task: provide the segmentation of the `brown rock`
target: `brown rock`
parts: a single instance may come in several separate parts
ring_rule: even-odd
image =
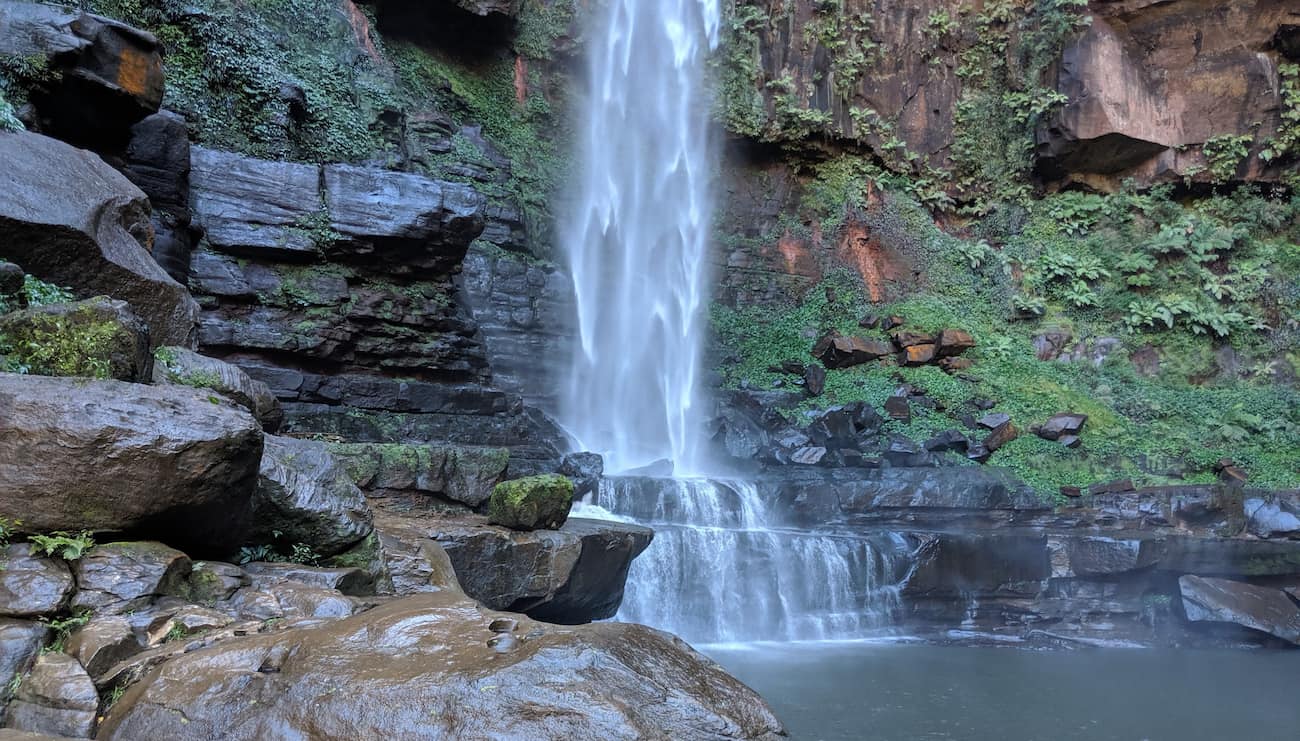
[[[927,364],[933,361],[936,356],[936,346],[932,344],[918,344],[905,347],[899,354],[899,364],[906,366],[918,366]]]
[[[892,396],[886,400],[884,407],[886,412],[890,418],[905,423],[910,422],[912,416],[911,411],[911,407],[906,397]]]
[[[938,362],[939,367],[946,372],[951,374],[967,370],[974,366],[974,362],[971,358],[957,357],[948,357],[946,358],[941,358]]]
[[[817,342],[811,353],[828,369],[840,369],[858,365],[885,357],[895,352],[893,347],[883,341],[871,340],[855,337],[847,337],[834,333],[830,333]]]
[[[1019,431],[1014,424],[1007,422],[992,431],[990,435],[986,437],[983,443],[984,447],[990,452],[994,452],[1003,446],[1019,437]]]
[[[940,357],[954,357],[962,354],[976,346],[975,340],[969,333],[962,330],[950,329],[944,329],[938,335],[935,343],[937,347],[936,354]]]
[[[1120,479],[1109,482],[1091,485],[1088,489],[1088,493],[1093,496],[1104,494],[1121,493],[1134,491],[1135,487],[1130,479]]]
[[[1036,430],[1036,434],[1044,439],[1056,441],[1068,436],[1077,438],[1088,418],[1085,414],[1061,413],[1053,416]]]
[[[1060,486],[1060,493],[1067,498],[1078,498],[1082,497],[1082,488],[1075,486]]]
[[[905,348],[917,345],[931,344],[935,343],[935,335],[908,331],[891,332],[891,337],[894,343],[900,348]]]
[[[819,396],[824,392],[826,379],[826,370],[824,366],[816,364],[809,364],[804,371],[805,388],[810,396]]]
[[[981,417],[978,421],[978,425],[987,429],[994,430],[1003,426],[1011,421],[1010,415],[1005,413],[991,413]]]

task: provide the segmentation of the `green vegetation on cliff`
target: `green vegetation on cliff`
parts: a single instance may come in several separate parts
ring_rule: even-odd
[[[891,360],[828,373],[825,395],[804,402],[801,411],[862,399],[880,406],[901,382],[924,390],[940,409],[917,408],[910,424],[889,424],[917,440],[956,426],[971,399],[992,399],[1023,430],[1063,411],[1090,415],[1077,451],[1026,433],[997,452],[990,463],[1009,467],[1047,496],[1063,485],[1084,485],[1124,475],[1143,483],[1209,480],[1216,460],[1231,457],[1245,466],[1253,483],[1281,488],[1300,485],[1293,452],[1300,448],[1300,395],[1291,384],[1300,361],[1300,289],[1300,199],[1241,189],[1228,194],[1179,203],[1167,188],[1102,196],[1066,192],[1018,207],[1003,206],[952,236],[937,227],[926,211],[903,192],[888,192],[870,208],[857,190],[809,189],[814,195],[844,197],[838,217],[860,219],[922,269],[922,281],[909,296],[889,304],[871,304],[860,277],[844,269],[784,307],[713,308],[714,326],[731,362],[721,368],[727,385],[767,388],[795,380],[771,369],[786,360],[809,362],[812,343],[827,330],[870,337],[880,334],[857,327],[865,313],[902,315],[909,330],[970,330],[978,342],[975,367],[952,376],[934,367],[899,368]],[[1080,355],[1071,361],[1036,358],[1035,338],[1057,337],[1062,350]]]

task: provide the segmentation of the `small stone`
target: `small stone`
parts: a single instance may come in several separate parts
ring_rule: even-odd
[[[1088,493],[1093,496],[1103,494],[1122,493],[1136,490],[1131,479],[1119,479],[1114,481],[1093,485],[1088,488]]]
[[[489,625],[489,630],[494,633],[512,633],[518,628],[518,623],[516,620],[507,618],[499,618],[492,621]]]
[[[990,430],[995,430],[1007,424],[1011,421],[1010,415],[1005,413],[992,413],[984,416],[978,420],[978,425]]]
[[[993,409],[996,405],[995,401],[987,399],[978,398],[976,399],[972,399],[970,403],[977,409],[983,411],[987,411]]]
[[[827,455],[827,449],[823,447],[810,446],[799,449],[793,453],[790,460],[794,463],[804,465],[817,465]]]
[[[859,326],[865,329],[874,329],[879,328],[884,319],[884,318],[874,314],[868,314],[859,319]]]
[[[0,259],[0,297],[6,297],[18,295],[23,290],[25,279],[25,272],[17,265]]]
[[[1051,417],[1035,431],[1038,436],[1048,440],[1054,441],[1066,436],[1079,436],[1088,418],[1086,414],[1062,413]]]
[[[1082,488],[1075,486],[1061,486],[1060,491],[1061,495],[1068,498],[1080,498],[1082,495]]]
[[[991,456],[991,451],[986,447],[984,443],[977,442],[972,444],[968,447],[967,454],[967,458],[971,460],[982,464],[987,462]]]
[[[994,452],[1006,444],[1016,439],[1020,434],[1015,425],[1008,422],[993,431],[984,441],[984,445],[990,452]]]
[[[905,324],[905,320],[904,317],[897,315],[892,315],[882,319],[880,323],[879,328],[886,331],[892,330]]]
[[[809,364],[804,371],[804,380],[805,388],[810,396],[820,396],[824,391],[827,374],[825,367],[817,364]]]
[[[1081,444],[1081,437],[1074,435],[1064,435],[1056,441],[1063,446],[1072,449],[1077,449]]]
[[[905,423],[910,422],[912,416],[910,404],[906,398],[897,396],[891,396],[886,401],[884,407],[887,414],[891,419]]]
[[[1248,474],[1238,466],[1228,466],[1221,470],[1218,475],[1220,481],[1226,484],[1239,486],[1248,482]]]
[[[946,372],[951,374],[970,369],[974,366],[974,362],[971,358],[955,357],[941,358],[938,362],[939,367]]]
[[[876,340],[868,340],[856,337],[846,337],[835,332],[831,332],[820,339],[813,347],[812,354],[828,369],[840,369],[859,365],[885,357],[893,353],[893,347],[888,343]]]
[[[900,365],[912,367],[925,365],[931,362],[935,359],[936,346],[932,344],[915,344],[903,348],[898,357]]]
[[[926,441],[924,445],[925,449],[931,452],[951,452],[966,453],[970,447],[970,440],[958,430],[947,430]]]

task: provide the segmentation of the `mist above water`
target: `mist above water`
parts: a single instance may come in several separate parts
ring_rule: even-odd
[[[587,78],[589,99],[580,119],[580,171],[574,209],[561,226],[575,288],[579,339],[561,399],[561,420],[583,448],[604,454],[607,471],[624,471],[668,458],[679,472],[694,472],[701,467],[702,408],[696,393],[708,290],[707,250],[714,206],[710,188],[716,153],[704,72],[707,55],[717,43],[721,12],[717,0],[609,0],[591,36]]]

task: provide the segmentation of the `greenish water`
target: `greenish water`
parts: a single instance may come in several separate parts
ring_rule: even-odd
[[[1300,651],[1247,651],[1127,649],[1056,651],[905,644],[835,643],[708,648],[707,653],[767,699],[797,741],[841,741],[946,739],[1016,741],[1114,740],[1119,741],[1295,741],[1300,738]]]

